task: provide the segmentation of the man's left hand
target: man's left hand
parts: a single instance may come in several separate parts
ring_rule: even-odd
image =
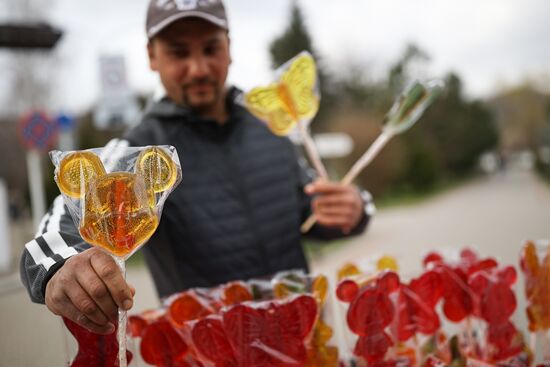
[[[334,227],[339,228],[345,233],[349,233],[361,220],[364,214],[364,204],[358,188],[353,185],[344,185],[340,183],[330,182],[322,179],[318,179],[312,183],[307,185],[304,190],[308,195],[317,195],[312,201],[312,211],[319,224],[329,227]]]

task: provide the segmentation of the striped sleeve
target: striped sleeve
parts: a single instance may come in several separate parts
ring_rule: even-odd
[[[63,198],[60,194],[54,201],[49,211],[42,219],[39,225],[34,239],[26,243],[20,264],[20,271],[21,279],[29,294],[32,301],[36,303],[45,303],[45,290],[47,282],[64,263],[70,257],[82,252],[90,247],[81,237],[64,202]],[[101,154],[101,158],[108,172],[110,167],[114,166],[119,156],[128,145],[126,140],[113,139],[106,145]]]

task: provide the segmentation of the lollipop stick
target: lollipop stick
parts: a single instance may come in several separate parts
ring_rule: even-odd
[[[377,138],[374,142],[364,154],[358,160],[352,167],[344,177],[341,181],[341,183],[346,185],[351,183],[357,176],[378,154],[382,148],[383,148],[393,135],[385,131],[384,130]]]
[[[550,361],[550,339],[549,330],[543,330],[542,333],[542,347],[543,361],[545,362]]]
[[[530,349],[533,354],[533,361],[537,361],[537,350],[536,352],[537,344],[537,332],[530,332],[529,335],[529,345]]]
[[[318,174],[322,179],[328,180],[328,175],[324,166],[321,160],[315,145],[312,138],[307,130],[305,121],[299,121],[298,124],[304,145],[309,158]]]
[[[344,177],[341,181],[341,183],[346,185],[351,183],[357,176],[377,155],[380,151],[387,143],[393,135],[389,132],[383,131],[377,138],[365,153],[356,162]],[[313,214],[301,225],[301,232],[305,233],[310,230],[313,225],[315,224],[316,220],[315,216]]]
[[[125,310],[118,308],[118,321],[117,338],[119,346],[119,354],[118,352],[119,360],[119,367],[127,367],[126,350],[126,340],[127,318],[127,313]],[[124,278],[125,278],[126,274],[125,265],[125,261],[123,258],[112,255],[115,261],[121,270]]]

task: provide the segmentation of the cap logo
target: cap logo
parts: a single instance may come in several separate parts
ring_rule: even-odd
[[[218,2],[218,0],[156,0],[156,7],[168,11],[177,8],[178,10],[183,11],[196,9],[199,6],[207,6]]]

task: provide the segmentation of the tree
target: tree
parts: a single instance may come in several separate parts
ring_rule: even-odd
[[[283,34],[273,40],[269,47],[270,56],[273,69],[277,68],[302,51],[309,51],[316,59],[319,81],[321,100],[320,108],[316,118],[316,123],[311,125],[313,130],[318,131],[326,127],[328,115],[335,105],[336,95],[330,91],[331,79],[328,73],[324,69],[320,60],[314,48],[312,38],[307,29],[302,12],[296,1],[293,1],[291,6],[290,15],[290,22]]]

